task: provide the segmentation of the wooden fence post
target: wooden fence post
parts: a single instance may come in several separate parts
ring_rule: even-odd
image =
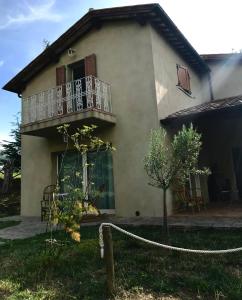
[[[107,280],[107,290],[109,295],[113,295],[114,290],[115,286],[115,276],[114,267],[113,248],[112,235],[110,226],[103,226],[103,230],[104,250],[104,256],[106,264]]]

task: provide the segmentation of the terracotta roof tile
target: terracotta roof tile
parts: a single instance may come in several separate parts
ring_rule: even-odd
[[[161,123],[166,123],[177,120],[190,117],[201,115],[211,112],[217,112],[227,110],[229,110],[236,107],[241,107],[242,109],[242,95],[232,97],[215,100],[208,102],[195,106],[185,109],[179,111],[169,115],[165,118],[161,120]]]

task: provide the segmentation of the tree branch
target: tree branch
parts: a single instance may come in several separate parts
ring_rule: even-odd
[[[20,172],[15,175],[12,177],[14,178],[20,175],[21,173]]]

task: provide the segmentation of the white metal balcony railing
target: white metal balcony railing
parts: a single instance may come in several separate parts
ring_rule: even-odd
[[[77,80],[68,82],[67,83],[47,90],[23,99],[22,100],[22,124],[24,125],[35,122],[55,117],[66,115],[75,112],[80,112],[94,108],[101,111],[112,113],[111,100],[111,94],[110,85],[93,76],[88,76]]]

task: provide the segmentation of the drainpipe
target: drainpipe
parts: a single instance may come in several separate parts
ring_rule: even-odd
[[[210,93],[210,100],[213,101],[214,99],[213,89],[212,85],[211,74],[209,71],[208,76],[209,89]]]

